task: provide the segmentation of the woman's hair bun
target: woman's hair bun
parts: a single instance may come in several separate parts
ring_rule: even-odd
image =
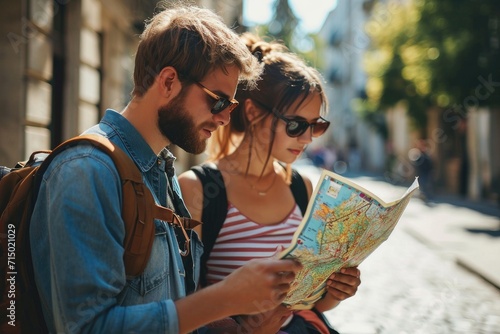
[[[273,52],[280,52],[288,50],[286,46],[278,42],[274,41],[269,42],[264,40],[260,37],[248,32],[246,32],[241,35],[241,37],[249,50],[261,63],[264,58]]]

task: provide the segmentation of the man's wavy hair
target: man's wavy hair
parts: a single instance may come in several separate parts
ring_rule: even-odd
[[[261,66],[245,45],[241,38],[224,23],[220,17],[210,10],[179,2],[162,3],[162,10],[151,19],[146,22],[145,30],[141,35],[135,59],[133,97],[141,97],[150,88],[159,72],[164,68],[168,66],[175,68],[182,83],[201,81],[209,72],[219,69],[224,70],[226,66],[235,65],[240,71],[240,83],[253,87],[261,72]]]

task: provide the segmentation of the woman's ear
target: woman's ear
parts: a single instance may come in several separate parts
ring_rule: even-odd
[[[252,100],[248,98],[244,102],[244,111],[249,122],[251,124],[255,122],[260,119],[263,113],[262,109],[257,106]]]

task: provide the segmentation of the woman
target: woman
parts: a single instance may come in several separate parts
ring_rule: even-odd
[[[205,224],[201,233],[205,248],[205,266],[202,273],[202,284],[211,284],[221,280],[232,271],[253,258],[269,257],[288,246],[305,210],[299,207],[300,198],[310,198],[313,186],[310,180],[292,170],[290,166],[304,151],[313,138],[324,134],[330,123],[321,116],[327,112],[327,99],[322,87],[320,74],[278,42],[267,42],[249,33],[241,35],[249,49],[261,61],[264,71],[256,87],[238,87],[236,98],[240,104],[232,113],[230,125],[218,129],[211,141],[209,163],[205,164],[203,170],[198,167],[179,175],[179,181],[186,204],[194,219],[202,220]],[[253,333],[276,333],[283,324],[282,330],[287,333],[299,332],[304,333],[304,326],[310,327],[309,333],[334,333],[326,324],[321,313],[335,307],[342,300],[354,295],[360,283],[358,268],[348,268],[331,276],[327,282],[327,292],[315,305],[313,311],[295,312],[292,319],[288,310],[281,308],[264,315],[240,318],[244,326],[253,327]],[[215,202],[221,202],[223,213],[208,214],[207,208]],[[213,179],[210,184],[199,180],[215,173],[221,177]],[[222,215],[221,227],[215,227],[213,220]],[[297,182],[303,186],[296,187]]]

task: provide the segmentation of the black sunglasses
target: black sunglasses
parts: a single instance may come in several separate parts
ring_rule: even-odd
[[[216,100],[214,104],[211,109],[211,113],[213,114],[217,114],[221,112],[227,108],[229,108],[229,112],[230,112],[235,109],[238,105],[239,104],[237,100],[233,99],[229,100],[228,98],[222,97],[216,94],[198,82],[195,83],[206,93],[212,98]]]
[[[319,118],[319,122],[317,121],[310,123],[308,121],[301,117],[288,118],[280,114],[273,109],[273,114],[280,119],[286,122],[286,132],[289,137],[298,137],[305,133],[310,126],[312,128],[312,137],[318,137],[325,133],[331,123],[322,117]]]
[[[318,137],[325,133],[329,126],[330,122],[322,117],[319,118],[320,122],[317,121],[310,123],[305,119],[301,117],[297,116],[292,118],[288,118],[284,116],[277,112],[275,108],[271,109],[262,103],[256,100],[252,100],[263,107],[267,110],[272,112],[274,116],[282,120],[286,123],[286,132],[288,136],[293,138],[298,137],[305,133],[310,126],[312,128],[312,137]]]

